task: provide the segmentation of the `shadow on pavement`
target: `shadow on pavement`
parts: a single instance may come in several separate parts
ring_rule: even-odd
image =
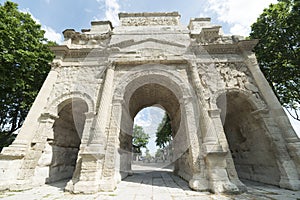
[[[129,176],[122,180],[122,181],[126,182],[139,184],[146,185],[162,187],[176,188],[181,189],[185,191],[192,191],[189,187],[187,182],[173,173],[173,169],[174,167],[172,163],[162,162],[154,163],[140,162],[136,162],[132,164],[133,174],[132,176]]]

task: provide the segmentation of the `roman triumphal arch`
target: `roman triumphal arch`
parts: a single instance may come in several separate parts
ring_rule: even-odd
[[[227,36],[222,34],[221,27],[211,24],[209,18],[193,18],[187,27],[180,24],[180,15],[176,12],[171,13],[119,13],[120,25],[114,28],[109,21],[93,21],[90,29],[82,29],[80,33],[70,28],[63,32],[65,40],[63,44],[51,48],[56,56],[52,64],[52,68],[33,105],[16,139],[10,146],[3,149],[0,155],[0,189],[24,189],[65,179],[69,179],[65,190],[75,193],[91,193],[114,190],[122,179],[131,174],[133,118],[143,108],[155,105],[162,107],[168,114],[171,120],[174,151],[173,158],[175,168],[174,173],[187,181],[192,189],[202,191],[211,191],[217,193],[237,193],[248,190],[243,183],[244,179],[273,185],[293,190],[300,190],[300,142],[282,108],[260,70],[252,50],[258,41],[245,39],[239,36]]]

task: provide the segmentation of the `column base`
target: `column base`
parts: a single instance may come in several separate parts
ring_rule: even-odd
[[[211,191],[212,192],[217,194],[221,193],[230,194],[238,194],[243,192],[239,190],[239,188],[234,183],[230,181],[229,176],[226,169],[226,159],[227,153],[225,152],[219,151],[221,152],[214,152],[207,155],[205,159],[207,164],[208,171],[209,187]]]
[[[227,173],[225,169],[224,169],[218,168],[220,169],[216,169],[210,170],[210,177],[209,185],[210,189],[213,193],[220,194],[218,193],[233,194],[237,194],[242,193],[236,185],[230,181],[229,181]]]
[[[65,188],[65,191],[67,191],[71,193],[77,194],[81,193],[86,194],[93,194],[99,192],[99,184],[94,181],[81,181],[74,183],[73,182],[71,179],[67,184]]]
[[[300,190],[300,181],[296,179],[281,178],[280,183],[279,181],[279,185],[282,189],[283,188],[291,190],[296,191]]]
[[[13,191],[21,191],[31,189],[35,186],[37,185],[32,185],[31,181],[25,180],[17,180],[15,181],[7,181],[4,183],[0,183],[0,191],[8,190]]]
[[[201,175],[193,175],[192,179],[189,182],[189,187],[194,190],[197,191],[208,191],[209,189],[209,185],[208,181],[205,177],[201,177]]]
[[[11,157],[13,159],[20,159],[24,157],[25,156],[28,149],[28,145],[27,144],[19,143],[14,143],[7,147],[5,147],[3,148],[0,155],[0,159],[4,157],[7,158],[7,157]]]
[[[99,191],[106,192],[112,192],[116,189],[116,185],[117,185],[114,180],[101,180],[99,186]]]

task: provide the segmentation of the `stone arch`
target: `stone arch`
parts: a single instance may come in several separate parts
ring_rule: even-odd
[[[212,96],[210,100],[210,104],[212,109],[216,109],[217,99],[227,94],[228,93],[234,92],[239,93],[239,95],[248,100],[248,101],[254,109],[258,110],[262,110],[267,109],[267,106],[261,98],[251,92],[247,90],[235,88],[231,88],[229,89],[225,89],[216,91]]]
[[[84,127],[86,118],[86,114],[88,111],[88,105],[84,99],[74,97],[72,98],[68,98],[61,102],[57,106],[57,117],[54,122],[52,127],[53,131],[53,138],[47,140],[46,149],[49,148],[50,153],[51,157],[51,161],[49,164],[49,175],[46,179],[47,183],[55,182],[64,179],[71,179],[73,175],[75,169],[82,137]]]
[[[122,99],[125,93],[126,88],[130,87],[130,84],[136,84],[130,91],[132,94],[134,90],[137,89],[139,84],[135,83],[143,83],[145,77],[148,77],[149,79],[148,83],[154,83],[158,81],[163,85],[167,87],[173,88],[174,93],[177,97],[181,96],[185,97],[192,96],[191,88],[189,87],[188,83],[184,82],[180,74],[170,70],[168,70],[169,66],[160,64],[147,64],[143,65],[140,65],[133,68],[127,72],[127,73],[120,77],[118,83],[115,88],[115,92],[114,99]],[[170,82],[166,82],[167,79]],[[175,88],[178,90],[174,90]]]
[[[190,180],[192,177],[195,169],[194,164],[198,158],[199,155],[194,152],[199,152],[199,139],[197,133],[198,130],[195,123],[191,123],[195,118],[195,106],[191,104],[195,103],[191,100],[192,92],[187,82],[182,79],[177,72],[171,72],[166,69],[170,66],[160,65],[144,65],[138,67],[139,70],[134,69],[121,77],[115,88],[114,102],[121,102],[120,130],[119,138],[120,152],[124,154],[119,156],[120,160],[119,164],[121,176],[122,178],[126,177],[131,168],[128,162],[130,159],[130,151],[127,144],[131,143],[131,134],[133,126],[133,119],[138,112],[143,108],[158,104],[163,107],[170,114],[172,129],[177,130],[177,142],[182,142],[182,145],[177,145],[178,158],[174,165],[179,164],[182,166],[178,167],[176,172],[176,165],[175,168],[175,172],[186,180]],[[171,108],[172,106],[179,111],[177,113]],[[192,120],[187,120],[188,116],[189,115]],[[164,100],[162,94],[166,95]],[[198,140],[192,142],[190,142],[194,139]],[[191,145],[196,145],[196,147],[191,147]],[[140,99],[138,99],[143,97],[144,101]]]
[[[237,172],[240,179],[245,179],[269,184],[276,185],[280,185],[280,165],[279,167],[275,148],[272,144],[272,140],[262,117],[256,113],[266,109],[265,105],[251,93],[242,90],[232,89],[218,93],[220,94],[215,100],[215,106],[221,110],[221,118],[225,134],[234,163]]]
[[[87,94],[79,91],[74,91],[72,92],[66,93],[61,95],[53,100],[46,109],[49,113],[56,115],[59,113],[60,109],[71,102],[72,102],[72,100],[80,99],[86,102],[86,103],[88,107],[88,111],[86,112],[95,112],[95,107],[93,99]]]

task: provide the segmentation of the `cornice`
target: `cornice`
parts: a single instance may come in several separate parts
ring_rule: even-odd
[[[217,44],[218,43],[214,44],[215,43],[210,44],[206,44],[202,45],[200,44],[208,53],[213,54],[239,54],[245,51],[252,51],[256,45],[258,41],[259,40],[243,40],[230,44],[221,44],[223,43]],[[193,46],[198,46],[196,45],[195,45]]]

